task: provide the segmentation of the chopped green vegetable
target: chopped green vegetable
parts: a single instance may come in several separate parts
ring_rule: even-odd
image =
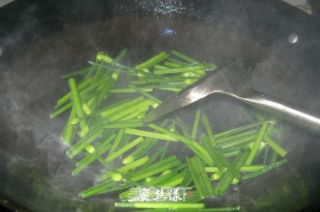
[[[133,100],[131,100],[123,104],[120,105],[122,106],[117,106],[116,104],[116,106],[109,109],[108,107],[105,111],[103,111],[101,112],[101,116],[105,117],[116,112],[121,110],[127,107],[129,107],[136,104],[137,103],[143,101],[144,99],[143,97],[139,97]]]
[[[143,139],[144,138],[140,137],[136,139],[125,146],[116,152],[113,153],[108,156],[105,160],[106,162],[110,162],[117,158],[121,155],[129,150],[140,143],[141,141],[142,143]]]
[[[146,61],[138,65],[137,64],[137,68],[143,69],[144,68],[149,68],[158,63],[164,60],[170,56],[165,52],[162,52],[160,53]]]
[[[187,157],[186,160],[190,172],[194,183],[201,198],[204,199],[205,197],[205,191],[203,191],[203,186],[200,181],[199,174],[198,176],[197,171],[192,162],[190,158]]]
[[[78,174],[85,168],[95,161],[95,157],[91,155],[87,155],[78,162],[76,164],[76,168],[72,171],[72,175],[74,176]],[[111,145],[110,142],[111,142],[115,139],[116,135],[114,134],[110,136],[109,136],[102,144],[98,146],[97,154],[101,156],[103,154],[109,149],[110,149]]]
[[[158,133],[146,131],[134,129],[128,128],[126,130],[125,128],[125,133],[133,135],[141,136],[145,137],[154,138],[161,140],[173,141],[177,141],[178,140],[174,138],[165,134]]]
[[[108,155],[111,155],[117,147],[118,147],[121,140],[124,134],[124,129],[120,129],[116,138],[115,141],[114,141],[112,146],[110,150]]]
[[[178,208],[195,209],[200,209],[205,207],[204,203],[156,203],[140,202],[136,202],[134,203],[115,203],[115,207],[128,208]]]
[[[131,177],[130,179],[133,181],[138,181],[150,176],[152,176],[161,172],[166,171],[164,170],[172,168],[181,164],[181,161],[179,160],[175,160],[168,164],[166,164],[162,166],[149,171],[143,173],[138,176],[135,176],[137,175]]]
[[[73,103],[75,107],[77,114],[77,115],[80,119],[84,118],[85,114],[82,107],[82,102],[78,92],[75,80],[72,78],[70,78],[69,81],[69,85],[71,90],[73,101]],[[80,123],[81,128],[85,127],[86,125],[85,121],[83,119]]]
[[[118,172],[122,174],[124,174],[128,172],[128,171],[136,168],[141,166],[146,163],[149,159],[149,158],[150,157],[146,156],[142,158],[141,158],[138,160],[121,167],[117,169]],[[101,175],[98,178],[99,181],[101,181],[105,180],[109,178],[109,175],[106,173]]]
[[[176,56],[190,63],[197,63],[197,61],[182,53],[175,50],[171,50],[171,53]]]
[[[288,161],[285,159],[282,160],[278,162],[273,163],[263,169],[259,171],[248,174],[243,176],[243,180],[245,180],[253,178],[261,175],[268,172],[281,166],[287,163]]]
[[[161,52],[153,57],[133,67],[122,64],[120,60],[126,52],[124,48],[114,60],[107,52],[98,52],[95,62],[88,61],[93,66],[60,76],[68,79],[70,92],[59,99],[55,111],[50,115],[52,119],[63,113],[69,113],[68,120],[61,134],[61,139],[68,145],[67,154],[70,158],[78,160],[72,174],[77,175],[96,161],[101,168],[101,172],[97,174],[99,184],[80,192],[79,197],[85,198],[95,195],[123,191],[119,196],[124,202],[116,203],[116,207],[135,208],[150,208],[143,211],[162,211],[166,210],[185,211],[230,211],[239,210],[239,206],[234,207],[206,208],[204,204],[199,202],[213,195],[223,195],[231,185],[237,184],[241,181],[257,177],[286,163],[286,159],[276,162],[278,155],[285,157],[287,152],[281,145],[283,129],[274,118],[255,112],[253,118],[245,111],[241,110],[251,123],[214,134],[212,127],[205,113],[199,109],[193,114],[194,122],[189,123],[179,117],[167,119],[159,126],[154,123],[146,125],[143,120],[152,107],[155,108],[162,104],[161,94],[156,92],[160,90],[165,90],[176,93],[205,76],[209,72],[218,68],[214,63],[205,61],[199,62],[180,52],[172,50],[170,55],[166,52]],[[135,202],[130,198],[130,190],[131,186],[152,186],[157,189],[165,187],[192,187],[192,197],[184,193],[185,202],[173,203],[168,201],[160,202]],[[183,154],[179,154],[179,159],[171,153],[176,149],[182,152],[189,151],[190,157],[184,158]],[[261,156],[264,164],[256,164],[254,159]],[[118,79],[122,82],[127,80],[127,86],[118,87]],[[272,153],[271,164],[266,167],[265,162]],[[77,82],[71,77],[80,75],[84,78]],[[118,166],[120,159],[124,165]],[[208,177],[209,172],[213,172],[212,176]],[[154,196],[156,191],[150,191]],[[203,134],[201,127],[205,130]]]
[[[88,134],[71,147],[66,152],[69,157],[72,158],[78,154],[84,149],[86,145],[90,145],[89,144],[103,133],[103,129],[99,128],[95,129],[94,129]]]
[[[201,110],[197,110],[194,123],[191,136],[192,136],[193,139],[196,139],[198,129],[199,125],[200,118],[201,112]]]
[[[206,148],[214,163],[216,163],[218,168],[220,169],[224,166],[219,156],[214,148],[212,144],[209,140],[208,136],[206,134],[202,134],[200,137],[200,139],[205,148]]]
[[[202,116],[202,120],[207,133],[212,144],[213,145],[215,146],[216,144],[211,128],[210,124],[206,115],[203,114]]]
[[[262,127],[256,140],[254,146],[251,151],[248,158],[247,159],[246,163],[244,164],[248,165],[251,165],[257,153],[259,145],[263,138],[266,130],[267,130],[268,125],[266,122]]]
[[[277,153],[282,157],[285,157],[287,153],[288,152],[284,149],[269,137],[268,136],[264,136],[263,140]]]
[[[111,93],[115,94],[124,93],[133,93],[137,92],[137,91],[131,88],[124,88],[120,89],[112,89],[108,92]],[[151,88],[142,88],[141,90],[144,92],[153,92],[153,89]]]

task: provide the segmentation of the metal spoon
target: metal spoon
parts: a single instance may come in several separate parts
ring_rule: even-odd
[[[199,100],[211,94],[220,94],[227,95],[266,112],[279,118],[287,121],[295,125],[320,135],[320,116],[314,112],[302,107],[278,99],[256,91],[253,86],[251,76],[251,70],[254,64],[252,60],[248,58],[239,58],[239,59],[230,64],[207,75],[202,79],[190,86],[171,97],[157,108],[147,115],[144,120],[147,124],[170,112],[181,108]]]

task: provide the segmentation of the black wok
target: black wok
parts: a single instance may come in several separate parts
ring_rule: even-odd
[[[221,66],[241,56],[249,56],[257,62],[253,76],[254,85],[256,89],[282,99],[296,103],[313,110],[320,111],[320,73],[319,69],[320,41],[320,32],[317,20],[305,13],[281,1],[182,1],[178,0],[168,1],[77,1],[49,2],[16,1],[0,10],[1,33],[0,44],[3,52],[0,58],[0,140],[0,169],[1,203],[12,209],[34,211],[114,211],[113,206],[118,194],[103,195],[83,200],[77,196],[77,192],[93,184],[95,175],[101,167],[92,167],[77,177],[72,177],[70,173],[75,164],[75,160],[70,160],[65,154],[66,148],[58,138],[67,117],[62,116],[52,120],[49,116],[57,99],[68,90],[66,82],[58,78],[61,74],[87,66],[87,61],[93,59],[97,51],[106,50],[113,56],[123,47],[129,48],[129,55],[124,63],[132,65],[151,56],[162,50],[177,49],[199,60],[209,60]],[[282,123],[286,129],[284,145],[287,150],[290,164],[260,178],[243,182],[229,190],[225,196],[211,199],[205,202],[209,206],[224,206],[240,204],[243,211],[316,211],[319,207],[319,160],[320,143],[318,137],[286,123]],[[214,128],[216,132],[243,124],[246,120],[239,111],[239,107],[248,107],[243,104],[225,97],[218,96],[209,98],[199,103],[215,123]],[[187,122],[191,123],[193,112],[198,105],[194,105],[176,112]],[[171,152],[181,156],[187,154],[182,148],[172,148]],[[298,40],[293,43],[289,36],[297,36]]]

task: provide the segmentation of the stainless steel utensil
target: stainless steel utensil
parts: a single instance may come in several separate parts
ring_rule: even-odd
[[[240,58],[232,63],[209,74],[199,81],[183,90],[177,94],[171,97],[147,116],[144,121],[147,123],[153,121],[170,112],[181,108],[206,97],[211,94],[221,94],[230,96],[252,106],[307,130],[311,131],[320,135],[320,116],[314,112],[302,107],[281,100],[267,95],[268,94],[261,93],[254,89],[251,79],[251,72],[254,62],[248,58]]]

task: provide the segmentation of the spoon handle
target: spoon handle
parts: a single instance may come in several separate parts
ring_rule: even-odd
[[[256,108],[264,111],[268,113],[295,125],[305,129],[314,133],[320,135],[320,115],[315,112],[308,109],[276,98],[260,92],[254,91],[244,97],[236,97],[241,101],[246,103]]]

